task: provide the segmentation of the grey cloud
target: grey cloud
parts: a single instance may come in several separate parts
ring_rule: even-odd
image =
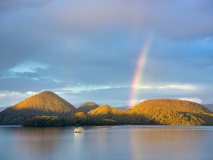
[[[160,4],[158,0],[118,0],[100,1],[96,0],[86,1],[82,0],[78,1],[69,1],[65,0],[55,1],[50,5],[44,4],[52,1],[6,1],[0,0],[0,77],[5,76],[1,80],[0,90],[17,91],[23,92],[28,91],[40,91],[44,89],[56,90],[72,84],[98,85],[107,84],[111,84],[130,85],[137,64],[137,59],[147,35],[153,31],[154,38],[145,67],[142,79],[142,83],[147,82],[192,82],[196,83],[200,82],[204,82],[209,84],[212,78],[207,72],[212,74],[212,41],[213,25],[211,9],[203,9],[211,5],[211,1],[162,0]],[[16,73],[15,77],[6,77],[5,72],[17,65],[27,61],[34,61],[48,66],[48,69],[39,69],[34,73],[25,72],[23,73]],[[97,100],[101,98],[94,98],[97,93],[107,99],[110,91],[103,90],[98,92],[89,92],[82,94],[75,94],[76,99],[86,99]],[[129,92],[128,88],[125,90],[114,90],[110,98],[116,101],[115,95],[121,95],[127,99]],[[150,98],[153,94],[154,98],[161,94],[165,97],[170,95],[167,93],[153,93],[147,91],[142,93],[141,97]],[[200,40],[205,40],[207,36],[208,41],[198,42]],[[121,101],[122,97],[116,97]],[[1,12],[4,11],[14,11],[12,12]]]
[[[71,1],[72,2],[63,2],[67,4],[65,8],[62,9],[60,6],[53,6],[52,11],[50,11],[48,19],[52,21],[54,25],[65,30],[79,30],[79,29],[96,31],[100,29],[107,29],[117,26],[121,28],[127,28],[133,31],[146,30],[152,30],[155,32],[171,38],[190,38],[206,36],[213,33],[213,24],[211,20],[213,15],[208,12],[198,12],[195,8],[200,1],[175,1],[163,0],[159,5],[156,0],[147,1],[149,0],[137,1],[120,1],[92,1],[90,4],[82,6]]]
[[[39,8],[52,2],[54,0],[38,0],[34,1],[24,0],[0,0],[0,12],[11,11],[18,10],[24,8]]]

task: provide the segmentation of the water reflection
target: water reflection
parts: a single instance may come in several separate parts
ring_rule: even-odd
[[[37,159],[39,156],[39,159],[53,159],[54,157],[54,152],[57,152],[57,147],[61,139],[61,137],[60,137],[63,133],[63,129],[55,128],[27,128],[19,127],[11,128],[13,127],[9,127],[5,128],[0,128],[0,139],[4,144],[4,141],[6,145],[0,149],[1,152],[4,152],[8,154],[3,154],[3,158],[1,155],[1,158],[5,160],[10,159],[20,159],[24,160]]]
[[[60,128],[34,128],[12,127],[0,127],[0,151],[1,155],[0,159],[5,160],[69,160],[73,159],[84,160],[86,159],[91,160],[97,159],[106,160],[116,160],[120,159],[125,160],[212,160],[213,136],[212,137],[213,127],[182,127],[160,126],[121,126],[99,127],[84,127],[85,133],[81,134],[74,134],[74,127]]]
[[[190,159],[195,160],[208,159],[210,160],[210,157],[208,157],[208,141],[213,138],[209,132],[206,134],[205,130],[197,130],[189,128],[188,129],[184,128],[173,127],[167,128],[169,127],[163,127],[149,128],[144,127],[143,129],[139,128],[139,129],[136,128],[131,130],[131,134],[130,138],[132,159],[137,160],[143,159],[150,160],[162,159],[163,160],[179,160]]]
[[[18,138],[19,136],[19,139],[15,145],[16,145],[19,151],[20,152],[26,154],[26,156],[36,155],[37,156],[48,154],[48,155],[52,155],[52,154],[55,150],[57,143],[58,136],[60,135],[60,130],[56,128],[27,128],[23,129],[17,129],[15,133]]]
[[[125,140],[129,137],[127,136],[129,135],[121,133],[124,131],[118,129],[117,127],[92,127],[84,129],[87,131],[84,134],[80,135],[74,135],[75,139],[75,150],[74,150],[76,154],[73,156],[78,159],[82,159],[82,157],[87,157],[87,159],[99,159],[106,160],[110,159],[114,160],[119,159],[130,159],[130,156],[128,152],[129,150],[128,146],[125,144]]]

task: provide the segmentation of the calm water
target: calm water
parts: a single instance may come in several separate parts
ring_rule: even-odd
[[[213,160],[213,127],[179,127],[157,126],[121,126],[99,127],[84,127],[86,133],[82,134],[74,134],[74,127],[62,128],[26,128],[15,126],[0,126],[0,159],[3,160]]]

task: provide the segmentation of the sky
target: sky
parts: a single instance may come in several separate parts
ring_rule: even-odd
[[[51,90],[75,106],[91,100],[99,105],[106,104],[116,107],[125,106],[138,103],[145,100],[160,98],[173,98],[189,100],[203,104],[213,103],[213,31],[213,0],[160,0],[110,0],[69,0],[39,0],[35,1],[25,0],[0,0],[0,107],[13,105],[26,98],[42,91]],[[146,49],[146,55],[141,66],[137,74],[138,62],[144,49]],[[140,81],[134,86],[134,78],[136,74],[140,75]],[[145,46],[147,39],[150,39],[149,46]]]

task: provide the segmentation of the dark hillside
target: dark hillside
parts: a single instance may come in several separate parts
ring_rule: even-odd
[[[86,113],[90,111],[99,107],[100,106],[93,102],[87,102],[83,104],[78,107],[77,110],[78,112],[82,112]]]

